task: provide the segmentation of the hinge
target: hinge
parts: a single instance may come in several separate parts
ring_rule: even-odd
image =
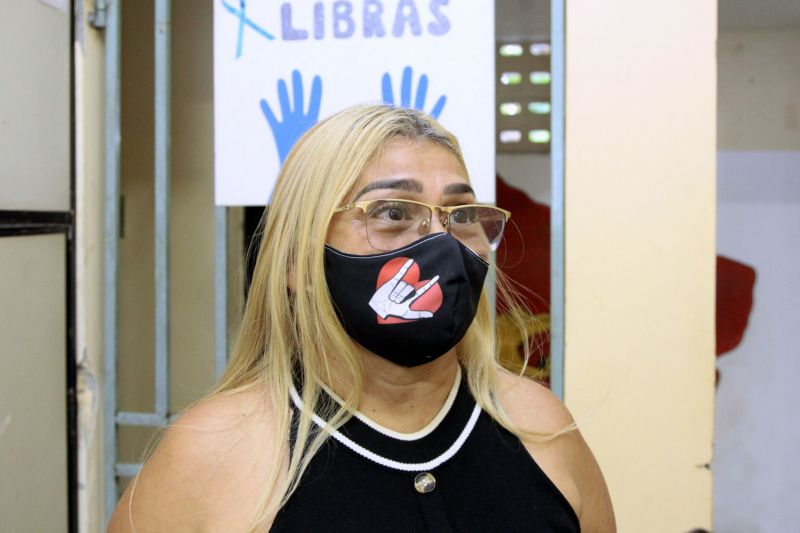
[[[107,0],[94,0],[94,5],[93,9],[88,16],[88,21],[91,26],[97,29],[104,29],[107,24],[107,17],[108,5]]]

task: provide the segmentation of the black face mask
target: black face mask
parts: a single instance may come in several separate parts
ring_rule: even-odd
[[[475,316],[488,265],[481,257],[446,233],[436,233],[425,237],[403,248],[390,252],[364,256],[344,253],[326,245],[325,250],[326,279],[336,312],[343,326],[353,340],[372,352],[402,366],[411,367],[429,362],[446,353],[462,339]]]

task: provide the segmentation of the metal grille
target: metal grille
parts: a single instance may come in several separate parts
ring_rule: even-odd
[[[170,308],[169,287],[170,141],[170,43],[171,37],[170,14],[170,0],[155,0],[154,26],[155,46],[155,266],[155,408],[153,412],[133,412],[117,411],[118,316],[120,208],[120,58],[121,32],[120,1],[97,2],[92,18],[94,25],[105,29],[105,177],[105,201],[104,354],[105,376],[104,404],[105,418],[105,514],[108,519],[116,504],[118,478],[135,476],[142,465],[119,462],[117,456],[117,435],[119,426],[161,427],[169,423],[173,415],[169,411],[169,314]],[[226,258],[227,236],[227,209],[218,206],[215,211],[215,368],[218,378],[224,370],[227,359],[227,271]]]

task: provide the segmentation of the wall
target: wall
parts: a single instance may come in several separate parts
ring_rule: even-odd
[[[496,172],[509,184],[526,192],[529,197],[537,202],[551,205],[551,177],[550,154],[498,154],[496,158]]]
[[[0,121],[0,273],[0,528],[4,531],[66,531],[69,526],[68,374],[69,259],[66,232],[45,234],[53,229],[34,229],[34,222],[46,227],[47,212],[57,212],[52,218],[68,219],[71,208],[71,169],[70,6],[54,6],[22,0],[3,1],[0,22]],[[24,217],[14,211],[31,213]]]
[[[797,92],[800,85],[800,70],[796,60],[800,52],[800,29],[793,31],[749,31],[721,33],[719,44],[719,149],[724,150],[800,150],[800,97]]]
[[[16,210],[64,211],[70,208],[70,137],[65,134],[70,128],[69,99],[69,16],[68,9],[56,9],[39,2],[35,3],[22,0],[10,0],[3,3],[4,16],[0,20],[0,33],[5,51],[0,59],[2,78],[0,85],[0,154],[2,158],[2,173],[0,183],[0,210]],[[55,87],[64,89],[57,93]],[[8,53],[13,48],[17,53]]]
[[[712,449],[714,355],[716,51],[717,1],[692,2],[621,0],[611,10],[606,3],[578,0],[567,3],[566,112],[566,243],[565,398],[604,470],[617,515],[619,531],[677,532],[711,527],[711,474],[708,468]]]
[[[800,395],[795,379],[800,373],[800,361],[797,357],[800,290],[797,274],[800,269],[799,231],[800,227],[800,125],[797,118],[800,101],[800,31],[740,31],[719,34],[719,115],[718,252],[755,267],[757,274],[753,308],[743,343],[719,360],[720,380],[717,392],[715,459],[713,463],[715,500],[714,515],[716,530],[722,533],[789,531],[800,529],[800,510],[795,503],[800,487],[800,465],[791,459],[800,441],[800,431],[793,422]]]
[[[3,531],[67,531],[68,509],[66,390],[66,314],[65,237],[61,234],[0,237],[0,264],[2,268],[0,279],[0,294],[2,298],[0,309],[0,353],[3,369],[0,375],[0,512]]]

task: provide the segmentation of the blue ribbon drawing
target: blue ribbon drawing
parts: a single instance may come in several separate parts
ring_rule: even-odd
[[[278,152],[280,163],[282,165],[292,147],[302,134],[316,123],[319,117],[322,89],[322,84],[320,76],[314,76],[311,87],[310,100],[308,110],[304,112],[304,98],[302,76],[298,70],[293,70],[292,75],[293,94],[294,106],[290,101],[286,82],[281,78],[277,85],[282,121],[279,121],[269,104],[264,98],[260,100],[261,109],[272,131]]]
[[[252,29],[262,36],[269,40],[273,40],[275,37],[246,16],[246,0],[239,0],[239,7],[238,9],[225,0],[221,0],[224,8],[239,19],[239,25],[237,35],[236,59],[241,56],[243,44],[244,28],[246,26]]]
[[[384,73],[382,80],[382,89],[383,103],[389,105],[411,108],[412,84],[413,71],[410,66],[406,66],[403,71],[399,105],[395,102],[390,73]],[[420,78],[415,97],[413,108],[424,112],[426,96],[427,98],[428,80],[427,74],[423,74]],[[446,103],[446,96],[442,95],[436,102],[429,114],[437,120]]]

